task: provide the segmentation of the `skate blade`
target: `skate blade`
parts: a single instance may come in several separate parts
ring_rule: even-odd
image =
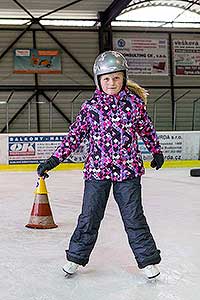
[[[68,279],[72,277],[72,274],[66,273],[65,276],[66,279]]]
[[[67,272],[63,269],[61,270],[63,270],[65,274],[65,278],[69,278],[73,276],[73,274]]]
[[[157,278],[160,274],[160,272],[154,276],[150,277],[148,277],[148,280],[152,281],[156,281]]]

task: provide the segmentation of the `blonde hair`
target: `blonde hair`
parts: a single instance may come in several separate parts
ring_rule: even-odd
[[[145,105],[147,104],[147,98],[149,94],[147,90],[143,88],[136,83],[132,81],[128,80],[127,82],[127,86],[130,91],[136,94],[144,101]]]

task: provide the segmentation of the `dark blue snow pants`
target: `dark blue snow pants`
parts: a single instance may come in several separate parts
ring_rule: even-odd
[[[69,243],[69,249],[66,251],[67,259],[83,266],[84,266],[88,263],[90,255],[97,239],[99,227],[102,219],[103,219],[105,210],[111,187],[113,184],[113,194],[116,201],[117,202],[128,238],[129,243],[137,262],[139,268],[143,268],[148,265],[153,264],[157,264],[161,261],[160,252],[157,248],[144,215],[141,200],[141,189],[140,178],[135,178],[130,180],[126,180],[121,182],[112,182],[109,180],[89,180],[85,181],[85,186],[83,200],[82,211],[78,219],[78,223]]]

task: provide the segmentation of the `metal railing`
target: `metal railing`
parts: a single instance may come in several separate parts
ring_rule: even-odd
[[[159,100],[162,100],[165,95],[169,93],[169,90],[166,91],[158,97],[153,101],[153,122],[155,127],[156,127],[157,115],[157,104]]]
[[[197,113],[196,108],[198,101],[199,103],[200,97],[197,98],[197,99],[193,101],[192,117],[192,130],[195,130],[196,125]],[[200,117],[199,115],[199,119],[200,121]]]
[[[78,101],[81,101],[79,96],[83,94],[84,90],[79,90],[71,101],[70,103],[68,100],[68,105],[67,114],[70,116],[68,117],[65,112],[60,109],[58,101],[55,104],[55,100],[60,94],[60,90],[55,91],[54,95],[50,97],[46,94],[46,91],[42,91],[38,94],[37,90],[33,91],[31,95],[25,100],[23,104],[18,105],[15,100],[15,94],[19,92],[12,90],[8,95],[5,100],[1,96],[0,105],[1,120],[0,127],[0,133],[5,133],[13,132],[14,121],[19,117],[23,118],[24,122],[24,126],[23,129],[30,133],[33,129],[36,132],[40,132],[45,130],[37,130],[38,126],[37,125],[38,120],[37,119],[40,115],[41,110],[40,105],[45,105],[49,108],[44,107],[45,117],[45,128],[51,132],[54,130],[53,125],[55,118],[54,113],[55,111],[60,115],[67,121],[69,125],[73,122],[79,110],[80,106]],[[200,97],[197,97],[195,100],[187,102],[187,99],[184,99],[184,103],[191,103],[191,108],[189,112],[190,116],[190,119],[188,123],[191,128],[187,130],[200,130],[200,118],[199,114],[200,110],[197,109],[200,102]],[[152,117],[154,125],[158,131],[159,130],[158,113],[158,103],[161,107],[162,116],[166,112],[162,111],[162,101],[165,96],[169,94],[170,89],[163,92],[152,102],[153,106],[152,111]],[[177,112],[180,112],[182,108],[176,105],[187,95],[193,90],[189,89],[177,98],[175,99],[174,104],[174,114],[171,108],[171,113],[174,123],[174,127],[172,121],[169,117],[168,121],[167,119],[168,125],[167,124],[168,129],[171,125],[172,130],[177,130],[178,121],[177,118]],[[33,111],[33,105],[36,106]],[[37,116],[37,110],[38,109],[39,113]],[[18,132],[15,129],[14,132]],[[60,97],[62,98],[62,94]],[[36,114],[35,116],[32,114]]]
[[[174,114],[173,118],[174,120],[173,125],[174,123],[173,130],[175,131],[177,127],[177,121],[176,123],[177,115],[177,102],[181,100],[185,96],[191,92],[191,90],[189,90],[187,91],[180,96],[176,99],[175,98],[174,105]]]

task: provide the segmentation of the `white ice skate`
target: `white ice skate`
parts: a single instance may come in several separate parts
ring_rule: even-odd
[[[148,279],[152,279],[157,277],[160,273],[160,272],[157,266],[155,265],[149,265],[144,268],[143,269],[144,273],[147,277]]]
[[[74,274],[77,270],[79,266],[79,265],[71,261],[67,261],[67,262],[63,267],[63,271],[67,274],[65,275],[70,275]]]

